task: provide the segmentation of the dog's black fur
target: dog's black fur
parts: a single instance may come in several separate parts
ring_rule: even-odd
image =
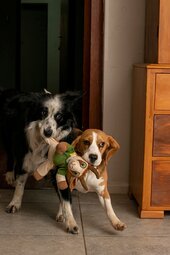
[[[15,188],[14,197],[7,207],[6,212],[13,213],[20,209],[25,184],[28,177],[36,168],[40,164],[46,160],[48,150],[48,146],[45,142],[45,138],[53,137],[60,141],[69,138],[71,142],[73,128],[76,126],[76,122],[73,111],[74,102],[81,96],[78,94],[69,92],[59,95],[53,95],[47,92],[47,91],[39,93],[19,93],[13,90],[0,90],[0,120],[1,136],[7,155],[7,173],[6,178],[9,184],[15,184]],[[71,200],[70,190],[68,190],[65,195],[59,191],[60,197],[70,204]],[[72,229],[75,229],[74,223],[72,224],[68,223],[67,228],[73,233]],[[54,180],[53,182],[56,188],[56,183]]]

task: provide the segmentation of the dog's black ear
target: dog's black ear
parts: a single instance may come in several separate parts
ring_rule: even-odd
[[[82,126],[82,96],[83,96],[82,92],[78,91],[72,92],[68,91],[66,92],[60,96],[62,101],[67,109],[67,110],[71,112],[75,118],[76,122],[76,127],[80,128],[81,130]]]
[[[67,143],[72,144],[75,139],[82,134],[82,131],[81,130],[77,128],[73,128],[69,135],[67,137],[62,140],[62,141],[66,141]]]
[[[81,98],[82,100],[83,93],[80,91],[66,91],[66,92],[60,95],[61,99],[65,102],[71,106],[72,106],[77,103]]]
[[[108,148],[106,150],[104,154],[104,159],[106,160],[106,164],[108,162],[113,155],[120,147],[120,146],[116,140],[111,136],[108,136],[107,139],[108,144]]]

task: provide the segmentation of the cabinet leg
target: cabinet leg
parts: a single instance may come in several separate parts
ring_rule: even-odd
[[[141,210],[139,207],[138,209],[140,218],[145,219],[163,219],[164,217],[164,211],[159,211],[145,210]]]

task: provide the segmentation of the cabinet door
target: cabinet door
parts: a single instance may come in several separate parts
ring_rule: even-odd
[[[170,156],[170,115],[168,114],[164,115],[155,115],[154,118],[154,122],[153,139],[153,156]]]
[[[170,161],[154,161],[152,165],[152,184],[151,201],[151,205],[154,206],[169,206],[170,204]]]

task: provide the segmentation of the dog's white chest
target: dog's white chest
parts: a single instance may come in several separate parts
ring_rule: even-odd
[[[77,181],[75,188],[79,191],[83,193],[91,192],[95,192],[102,193],[105,187],[104,186],[104,181],[103,177],[101,177],[98,179],[97,179],[95,174],[92,172],[90,171],[85,174],[84,179],[88,188],[88,191],[83,188],[83,186],[82,186],[80,181]]]
[[[25,156],[23,164],[23,168],[26,172],[31,173],[36,170],[38,166],[44,162],[46,160],[45,155],[47,154],[48,150],[48,145],[47,145],[43,143],[39,145],[34,151],[35,152],[28,152]]]

